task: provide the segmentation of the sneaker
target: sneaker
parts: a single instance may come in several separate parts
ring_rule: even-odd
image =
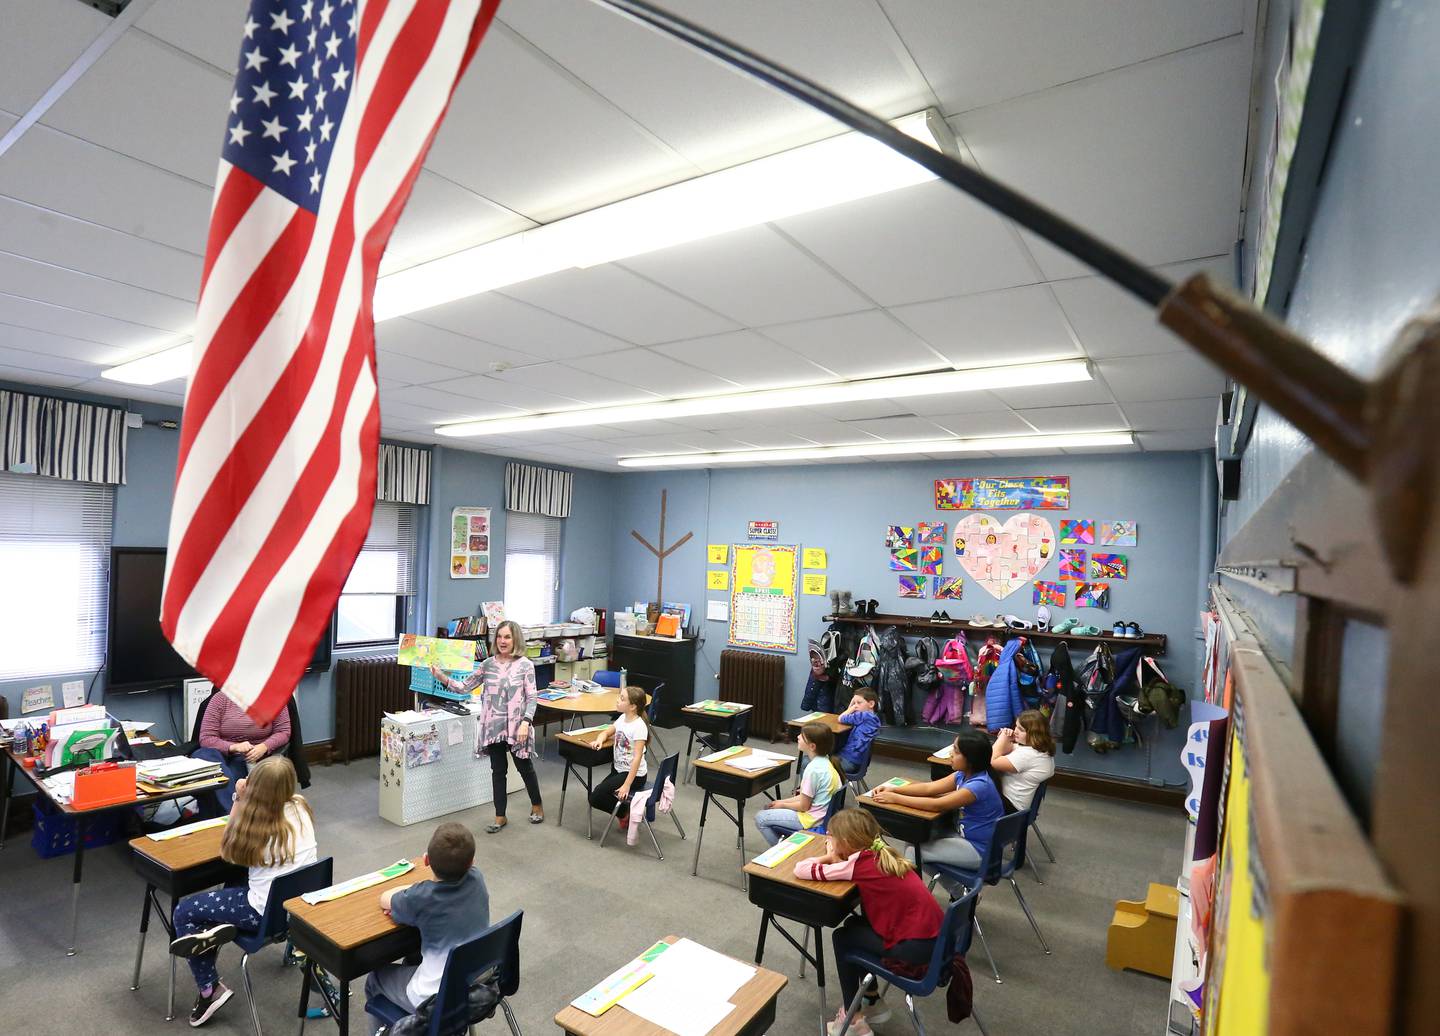
[[[1127,625],[1124,621],[1118,619],[1113,623],[1112,635],[1117,638],[1123,638],[1128,636]]]
[[[848,1036],[874,1036],[873,1031],[870,1027],[863,1012],[857,1012],[846,1031]],[[843,1026],[847,1008],[843,1007],[838,1012],[836,1018],[827,1024],[827,1033],[831,1036],[838,1036]]]
[[[872,1001],[867,997],[864,1002],[864,1016],[868,1024],[873,1025],[883,1024],[891,1019],[892,1014],[889,1004],[881,997],[877,997]]]
[[[1127,624],[1127,632],[1126,636],[1133,639],[1137,639],[1143,636],[1143,631],[1138,623],[1132,621]]]
[[[204,1025],[233,995],[232,991],[221,982],[217,983],[209,996],[198,995],[189,1017],[189,1025],[194,1028]]]
[[[170,946],[171,955],[187,958],[197,957],[216,950],[223,944],[233,941],[239,932],[234,924],[222,923],[207,930],[181,936],[173,940]]]

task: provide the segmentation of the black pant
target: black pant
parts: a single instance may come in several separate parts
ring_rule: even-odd
[[[934,939],[916,939],[900,941],[888,950],[884,948],[883,941],[864,918],[852,916],[832,933],[832,942],[836,970],[840,981],[843,997],[843,1006],[847,1007],[854,997],[867,970],[863,965],[846,961],[845,954],[853,952],[862,952],[882,958],[891,958],[927,965],[934,950]]]
[[[616,793],[625,780],[628,772],[622,772],[612,768],[608,775],[595,786],[590,795],[590,803],[593,808],[608,814],[613,811],[617,802]],[[637,776],[631,787],[631,795],[643,789],[646,784],[646,777]],[[627,818],[629,814],[629,803],[628,799],[617,813],[620,818]]]
[[[491,765],[494,806],[496,818],[506,817],[508,760],[511,756],[511,746],[505,742],[497,742],[490,745],[486,749]],[[524,783],[532,805],[537,807],[542,804],[538,781],[533,762],[530,758],[514,758],[515,765]]]

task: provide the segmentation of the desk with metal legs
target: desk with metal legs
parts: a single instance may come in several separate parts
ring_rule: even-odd
[[[561,733],[556,736],[557,747],[565,766],[562,782],[562,791],[557,824],[562,825],[569,777],[574,772],[578,783],[583,784],[586,793],[584,806],[587,818],[587,838],[593,840],[593,811],[590,807],[589,796],[593,789],[593,769],[600,766],[613,767],[613,744],[600,749],[594,746],[594,734]],[[586,774],[582,777],[577,768],[584,768]]]
[[[692,876],[697,875],[702,841],[711,803],[733,821],[737,828],[737,847],[740,860],[742,889],[747,884],[743,868],[746,862],[744,816],[745,803],[750,798],[784,783],[790,777],[792,762],[785,758],[758,772],[752,772],[736,767],[734,763],[753,754],[753,749],[742,748],[739,752],[713,762],[706,762],[703,758],[695,761],[692,767],[696,783],[704,792],[700,821],[695,847]],[[734,799],[737,812],[732,812],[716,798]]]

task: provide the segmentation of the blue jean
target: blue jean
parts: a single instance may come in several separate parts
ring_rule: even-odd
[[[790,809],[772,809],[763,810],[756,814],[755,821],[758,829],[768,845],[772,846],[791,834],[805,830],[797,811]]]
[[[217,762],[228,779],[228,783],[217,787],[212,794],[223,815],[228,815],[232,807],[236,782],[248,775],[248,763],[243,755],[225,753],[213,748],[199,748],[192,753],[193,758]]]
[[[233,924],[244,933],[259,932],[262,919],[249,903],[247,886],[218,889],[185,897],[176,904],[173,916],[176,936],[192,934],[225,923]],[[218,980],[216,965],[217,951],[190,958],[188,962],[199,990],[212,989]]]

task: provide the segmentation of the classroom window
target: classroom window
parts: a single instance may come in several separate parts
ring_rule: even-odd
[[[524,625],[544,624],[556,621],[559,604],[559,593],[562,519],[508,510],[505,534],[505,616]]]
[[[108,567],[112,535],[114,490],[110,485],[56,480],[40,476],[0,473],[0,567],[6,590],[0,597],[0,679],[28,679],[99,670],[104,662],[108,608]]]
[[[393,644],[406,629],[414,605],[416,590],[418,506],[377,501],[365,543],[348,577],[338,602],[335,641],[337,648],[377,644]]]

